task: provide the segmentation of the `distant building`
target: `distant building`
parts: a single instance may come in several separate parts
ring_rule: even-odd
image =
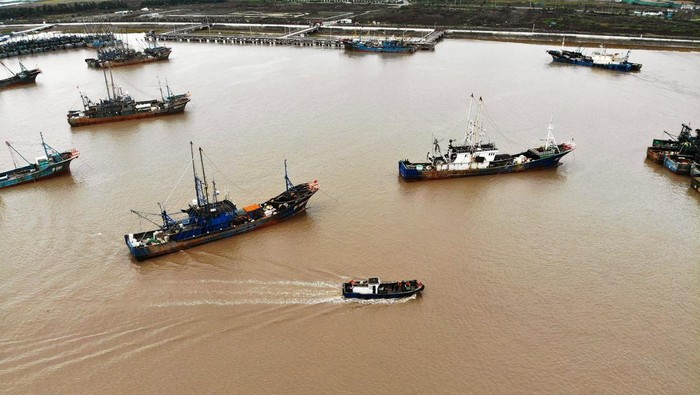
[[[405,0],[290,0],[291,2],[308,3],[336,3],[357,4],[402,4]]]

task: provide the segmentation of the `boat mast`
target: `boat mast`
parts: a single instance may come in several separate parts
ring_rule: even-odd
[[[193,144],[194,143],[190,142],[191,148],[191,158],[192,162],[194,179],[196,195],[197,199],[197,204],[200,206],[206,206],[207,202],[202,189],[202,184],[201,180],[197,177],[196,167],[193,150]]]
[[[159,89],[161,96],[162,100],[165,101],[165,99],[163,95],[163,92],[161,84],[159,79],[157,76],[157,78],[159,85]]]
[[[202,168],[204,187],[204,191],[205,203],[208,203],[208,185],[206,180],[206,176],[204,168],[203,159],[203,151],[201,147],[199,147],[200,160]]]
[[[7,67],[4,63],[0,62],[0,64],[2,64],[5,69],[6,69],[14,76],[16,75],[12,70]]]
[[[116,93],[116,91],[113,79],[113,75],[111,69],[111,65],[109,68],[110,73],[110,77],[112,89],[112,95],[115,100],[117,98]]]
[[[293,189],[294,185],[291,181],[288,176],[287,167],[287,161],[285,158],[284,162],[285,172],[285,176],[286,190],[288,191],[291,189]]]
[[[465,145],[471,142],[473,134],[473,125],[471,119],[471,113],[472,105],[474,98],[473,92],[470,97],[467,121],[467,128],[464,143]]]
[[[483,106],[483,101],[480,96],[477,106],[477,111],[474,122],[474,126],[473,131],[471,137],[471,146],[473,149],[476,145],[480,145],[480,139],[477,143],[474,131],[481,135],[482,131],[481,118],[481,110]]]
[[[558,147],[555,140],[552,132],[553,130],[553,116],[551,116],[550,121],[548,128],[548,132],[547,139],[545,143],[545,150],[547,150],[551,148],[556,148],[558,151]]]
[[[107,79],[106,72],[105,68],[103,68],[103,74],[107,91],[108,95],[108,100],[112,101],[110,100],[112,99],[110,95],[109,84]],[[81,96],[82,98],[82,94],[81,92]],[[111,74],[111,69],[110,72]]]
[[[168,98],[170,98],[174,96],[173,92],[172,91],[169,86],[169,84],[167,78],[166,79],[166,93]]]

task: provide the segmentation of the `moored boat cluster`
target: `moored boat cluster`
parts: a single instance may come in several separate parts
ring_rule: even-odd
[[[652,145],[647,148],[646,158],[655,163],[660,164],[672,172],[681,175],[689,175],[691,178],[691,187],[700,192],[700,129],[695,129],[696,136],[692,136],[692,129],[689,125],[683,124],[680,132],[677,137],[665,132],[671,139],[653,139]]]

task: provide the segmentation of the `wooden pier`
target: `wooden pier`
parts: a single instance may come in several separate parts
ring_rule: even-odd
[[[193,32],[211,27],[213,25],[199,24],[180,28],[162,33],[149,32],[145,37],[149,40],[191,42],[224,44],[286,46],[340,48],[344,47],[342,39],[325,36],[321,34],[315,36],[324,26],[317,24],[280,36],[268,36],[248,34],[227,35],[199,34]],[[407,40],[412,45],[423,50],[434,50],[435,44],[444,37],[445,31],[441,30],[434,30],[420,38]]]
[[[341,41],[337,39],[306,37],[276,37],[248,35],[210,35],[188,34],[158,34],[148,33],[148,39],[154,39],[162,41],[196,42],[203,43],[236,44],[269,45],[272,46],[278,45],[309,46],[315,46],[335,48],[339,48],[343,46]]]
[[[178,28],[161,34],[168,35],[174,35],[191,33],[193,32],[210,28],[210,24],[196,24],[194,25]]]
[[[443,38],[445,34],[445,30],[434,30],[422,38],[418,43],[419,48],[425,50],[433,50],[437,42]]]

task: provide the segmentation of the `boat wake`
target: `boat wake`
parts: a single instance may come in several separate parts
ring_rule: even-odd
[[[277,281],[243,280],[212,280],[183,281],[176,281],[171,282],[184,291],[176,295],[172,295],[170,300],[160,303],[154,303],[150,306],[159,308],[199,306],[276,305],[303,305],[336,304],[383,305],[402,303],[415,299],[415,294],[410,298],[365,300],[344,298],[341,293],[341,283],[318,281],[281,280]]]

